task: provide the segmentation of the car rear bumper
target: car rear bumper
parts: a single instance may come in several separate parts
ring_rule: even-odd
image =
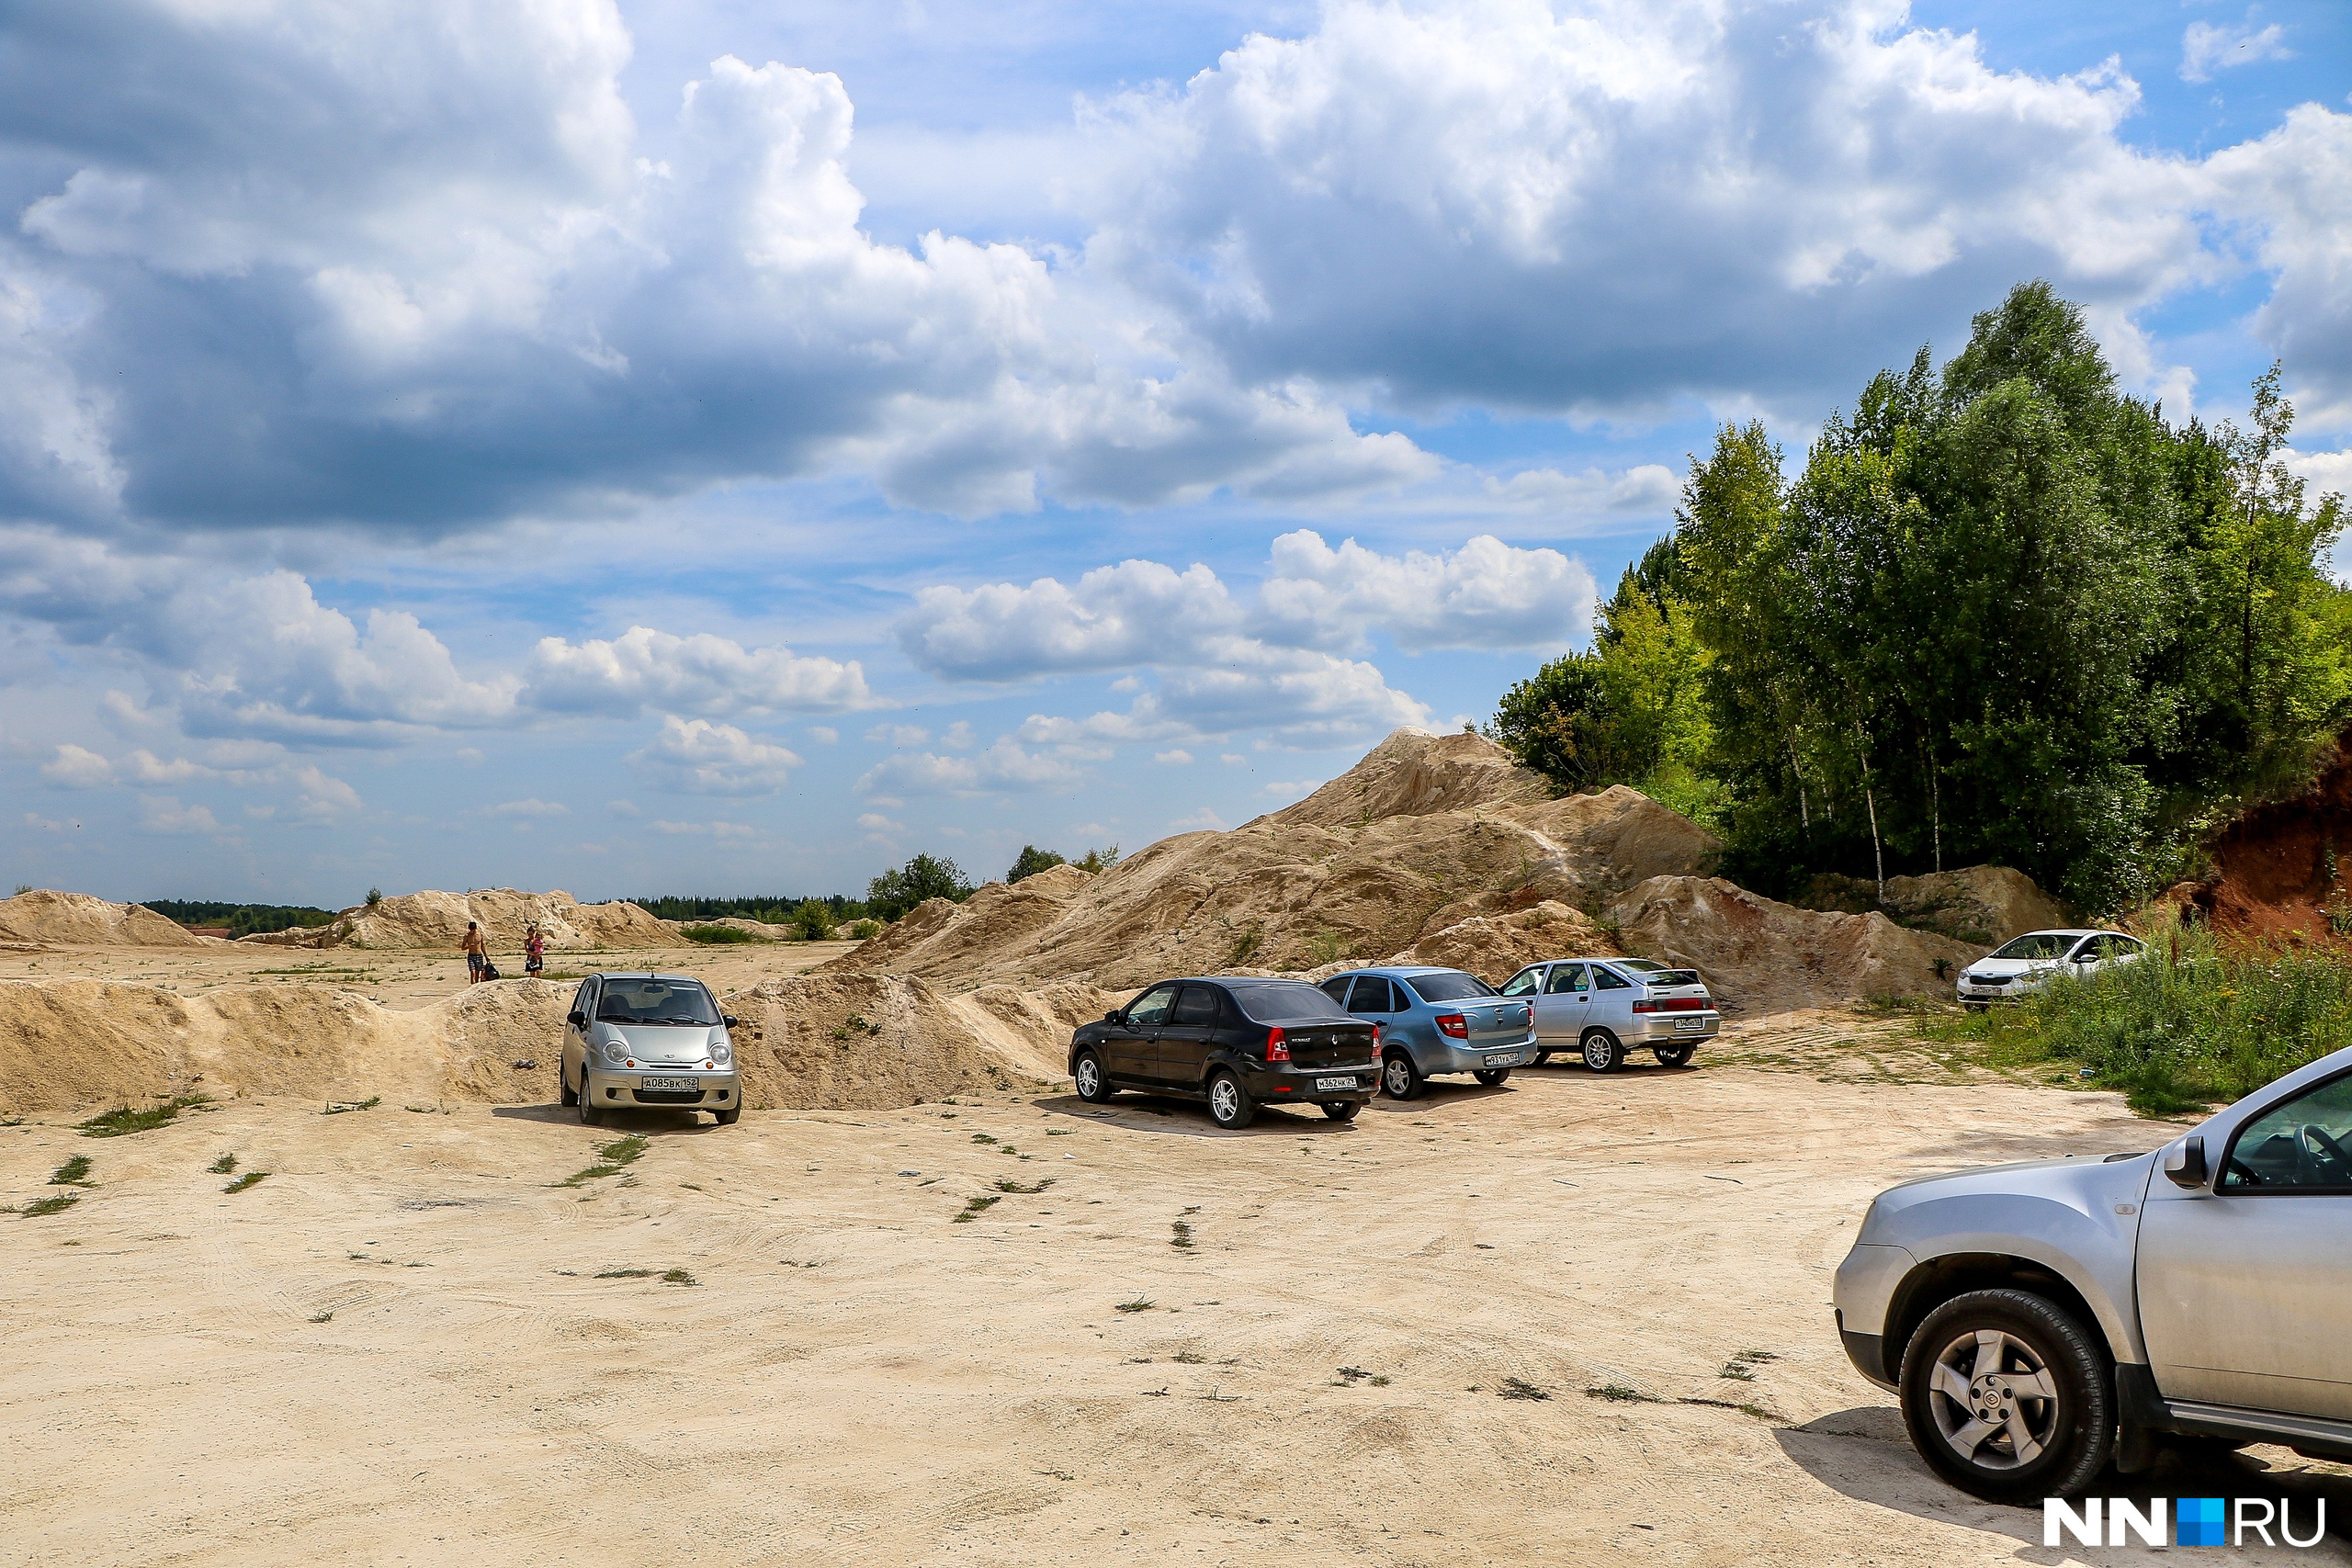
[[[1721,1013],[1710,1011],[1703,1013],[1672,1013],[1636,1015],[1621,1038],[1623,1043],[1650,1046],[1701,1043],[1715,1038],[1721,1028]]]
[[[666,1071],[638,1068],[611,1071],[591,1067],[585,1072],[586,1090],[598,1109],[700,1109],[717,1111],[739,1108],[741,1103],[741,1080],[736,1070],[683,1069]],[[693,1092],[644,1089],[646,1078],[690,1078],[696,1086]]]
[[[1246,1066],[1240,1072],[1244,1089],[1252,1100],[1262,1103],[1363,1101],[1372,1098],[1379,1083],[1379,1068],[1374,1063],[1356,1066],[1294,1069]],[[1337,1080],[1345,1078],[1351,1087],[1336,1088]]]
[[[1536,1036],[1532,1031],[1518,1038],[1487,1043],[1459,1043],[1449,1040],[1437,1048],[1424,1046],[1414,1052],[1417,1066],[1423,1074],[1464,1073],[1497,1067],[1532,1065],[1537,1053]]]

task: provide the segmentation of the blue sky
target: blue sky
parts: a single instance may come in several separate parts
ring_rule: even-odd
[[[0,843],[12,880],[107,894],[352,903],[367,889],[518,885],[609,895],[845,891],[920,848],[998,875],[1024,841],[1066,851],[1238,822],[1305,794],[1396,725],[1459,726],[1548,655],[1588,642],[1592,599],[1668,524],[1680,473],[1720,420],[1764,417],[1793,451],[1873,367],[1956,344],[2011,282],[2045,276],[2084,305],[2126,383],[2180,412],[2226,417],[2274,355],[2301,410],[2297,462],[2320,489],[2352,484],[2352,26],[2342,6],[1894,4],[877,5],[481,0],[435,8],[96,0],[0,21]]]

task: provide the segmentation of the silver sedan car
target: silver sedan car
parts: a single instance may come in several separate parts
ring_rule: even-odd
[[[1686,1066],[1698,1044],[1716,1037],[1722,1015],[1699,974],[1645,959],[1611,958],[1604,960],[1565,960],[1529,964],[1502,987],[1504,998],[1528,998],[1533,1005],[1539,1064],[1556,1052],[1577,1051],[1592,1071],[1618,1071],[1632,1048],[1647,1047],[1665,1067]]]
[[[698,980],[683,975],[598,973],[584,977],[567,1018],[560,1072],[561,1102],[577,1108],[582,1123],[594,1125],[605,1111],[645,1107],[711,1111],[721,1125],[734,1124],[741,1117],[742,1089],[729,1031],[738,1021],[722,1013],[709,990]]]

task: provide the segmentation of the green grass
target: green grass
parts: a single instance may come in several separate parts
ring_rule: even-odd
[[[680,935],[689,942],[708,945],[733,944],[756,942],[762,939],[752,933],[736,928],[718,925],[698,925],[681,928]]]
[[[991,1193],[973,1197],[967,1201],[964,1210],[954,1216],[954,1223],[968,1223],[989,1208],[1001,1201],[1001,1195]]]
[[[619,1279],[638,1279],[653,1277],[656,1271],[650,1269],[622,1269],[597,1272],[594,1277],[600,1280]]]
[[[234,1172],[238,1160],[236,1156],[232,1153],[222,1155],[207,1168],[210,1174],[231,1174]]]
[[[2086,978],[2059,977],[2039,991],[1976,1015],[1941,1011],[1918,1015],[1913,1030],[1925,1040],[1973,1045],[1990,1065],[2024,1068],[2064,1063],[2079,1070],[2052,1079],[2117,1091],[2142,1115],[2176,1115],[2237,1099],[2319,1057],[2352,1043],[2352,965],[2332,953],[2265,947],[2224,950],[2206,929],[2166,922],[2151,932],[2148,957]]]
[[[267,1178],[271,1173],[265,1171],[249,1171],[240,1176],[221,1190],[225,1194],[232,1194],[247,1190]]]
[[[636,1160],[649,1149],[650,1142],[644,1135],[629,1134],[603,1146],[596,1151],[600,1157],[616,1165],[627,1165]]]
[[[205,1108],[210,1102],[201,1094],[176,1097],[154,1107],[138,1108],[123,1106],[101,1113],[77,1124],[77,1130],[88,1137],[109,1137],[131,1134],[162,1126],[175,1120],[182,1111]]]
[[[1533,1401],[1548,1400],[1551,1396],[1549,1393],[1540,1387],[1517,1377],[1506,1377],[1498,1391],[1500,1397],[1516,1400]]]
[[[1031,1195],[1042,1193],[1053,1185],[1055,1179],[1047,1178],[1034,1184],[1024,1185],[1010,1178],[997,1179],[994,1185],[999,1191],[1006,1193]]]
[[[73,1206],[80,1201],[81,1194],[69,1192],[53,1195],[27,1203],[18,1212],[22,1217],[40,1217],[60,1213]]]
[[[1136,1314],[1150,1310],[1156,1303],[1149,1298],[1142,1295],[1138,1295],[1126,1301],[1115,1303],[1114,1310],[1123,1314]]]
[[[374,1096],[363,1101],[329,1101],[322,1113],[325,1115],[334,1115],[371,1110],[381,1104],[381,1096]]]
[[[1589,1397],[1613,1403],[1661,1403],[1657,1398],[1621,1383],[1607,1383],[1586,1388],[1583,1392]]]
[[[699,1283],[698,1280],[689,1271],[683,1267],[671,1269],[661,1276],[662,1282],[674,1285],[694,1286]]]
[[[93,1163],[88,1156],[78,1155],[69,1159],[55,1169],[49,1179],[49,1185],[86,1187],[95,1185],[86,1180]]]

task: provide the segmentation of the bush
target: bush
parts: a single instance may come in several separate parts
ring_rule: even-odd
[[[1065,857],[1057,852],[1024,844],[1023,848],[1003,878],[1008,885],[1014,884],[1025,877],[1066,863]]]
[[[752,933],[736,928],[719,925],[706,924],[694,926],[682,927],[680,934],[687,941],[702,944],[729,944],[752,942],[760,940]]]
[[[1926,1020],[1921,1030],[1934,1039],[1979,1041],[2013,1061],[2062,1060],[2087,1066],[2093,1086],[2121,1091],[2133,1110],[2147,1115],[2176,1114],[2233,1100],[2317,1058],[2352,1043],[2352,965],[2333,952],[2258,947],[2225,951],[2208,930],[2167,921],[2152,934],[2148,957],[2086,978],[2060,977],[2040,992],[1979,1015]]]
[[[862,919],[853,923],[848,929],[849,937],[858,941],[867,941],[879,934],[883,928],[879,921],[870,919]]]
[[[954,860],[919,853],[900,867],[886,872],[871,880],[866,904],[870,911],[892,921],[922,903],[938,897],[960,903],[976,890]]]
[[[825,903],[811,899],[803,901],[793,912],[789,924],[797,936],[805,941],[829,941],[835,933],[835,924],[831,911]]]

